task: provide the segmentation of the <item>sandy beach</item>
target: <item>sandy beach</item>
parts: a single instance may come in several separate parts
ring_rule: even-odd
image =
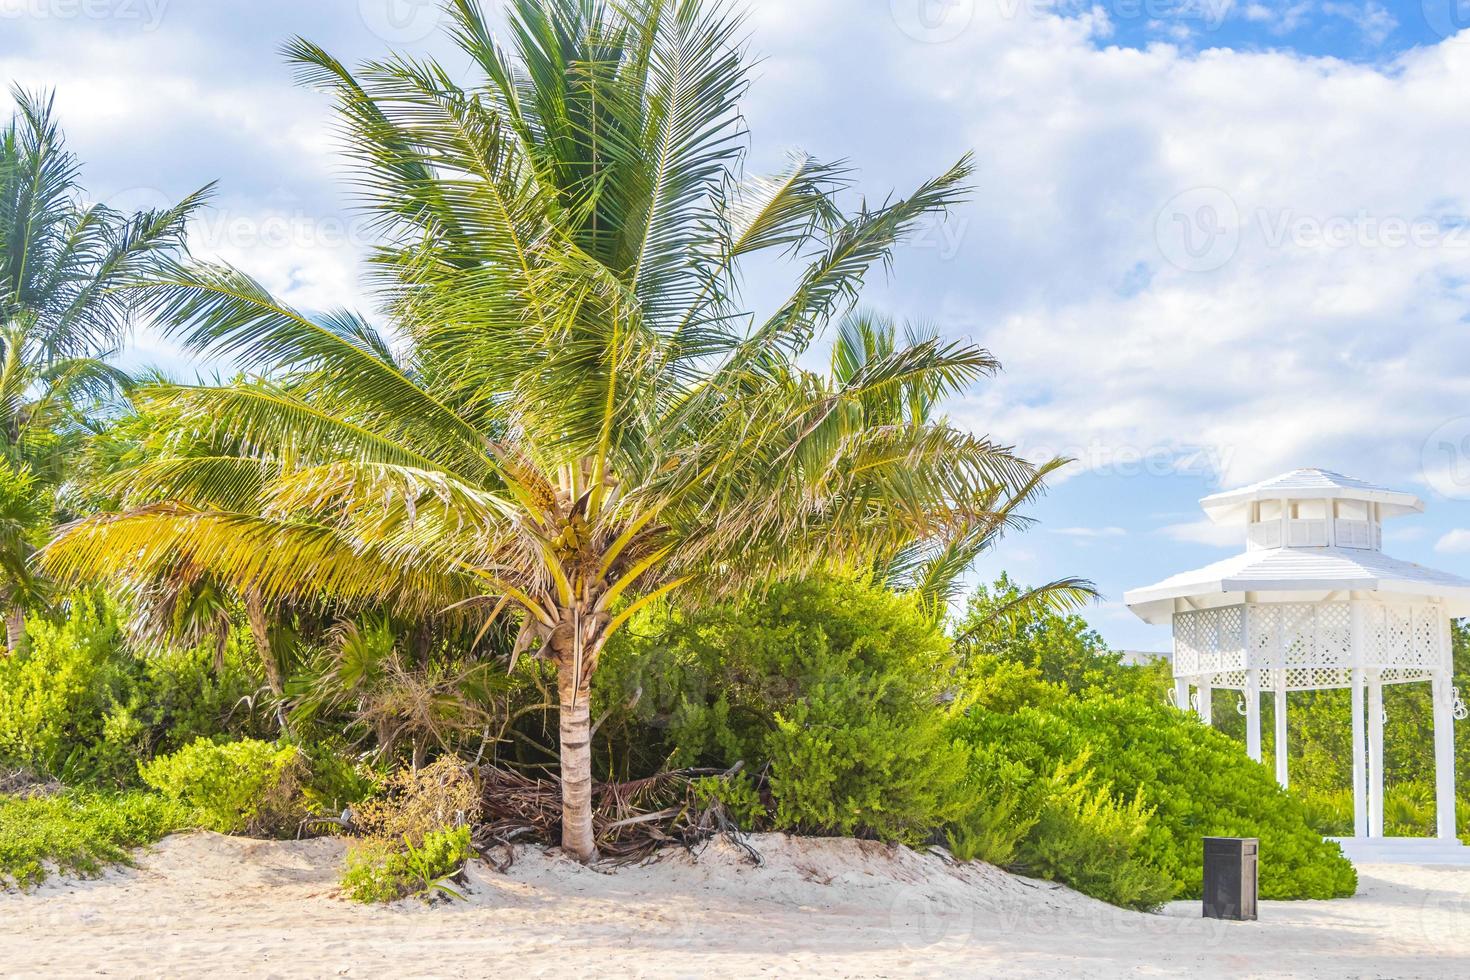
[[[798,841],[771,834],[752,839],[765,864],[753,867],[736,847],[715,841],[696,860],[678,851],[653,864],[607,872],[582,868],[551,852],[523,846],[506,874],[479,863],[470,868],[467,902],[368,909],[337,898],[335,880],[342,844],[331,839],[283,843],[195,834],[172,837],[139,858],[139,867],[115,870],[96,880],[53,879],[31,894],[0,894],[0,971],[11,976],[201,976],[207,974],[289,977],[454,977],[514,973],[521,977],[586,975],[668,977],[794,975],[830,977],[983,976],[1154,976],[1433,977],[1470,975],[1470,870],[1375,866],[1364,869],[1358,897],[1334,902],[1264,903],[1259,923],[1202,921],[1196,902],[1177,903],[1158,916],[1120,911],[1058,886],[1016,877],[987,866],[954,866],[941,856],[846,840]]]

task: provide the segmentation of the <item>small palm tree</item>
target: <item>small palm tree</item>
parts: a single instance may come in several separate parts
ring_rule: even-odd
[[[468,88],[435,63],[395,57],[351,71],[305,40],[289,46],[305,80],[334,92],[365,195],[384,232],[372,279],[397,328],[391,339],[347,311],[311,317],[282,303],[233,267],[177,262],[146,289],[150,311],[201,352],[227,353],[258,370],[265,380],[226,386],[163,386],[148,393],[153,409],[225,438],[217,455],[154,459],[130,471],[129,509],[79,522],[49,546],[45,565],[59,575],[138,581],[187,561],[242,593],[277,602],[517,621],[516,652],[550,660],[558,675],[564,849],[581,860],[594,858],[589,683],[607,640],[644,605],[665,595],[690,602],[832,563],[865,567],[914,543],[963,533],[994,506],[1034,485],[1038,471],[1005,447],[934,418],[888,419],[868,406],[917,389],[937,402],[996,369],[994,359],[975,346],[929,338],[895,346],[836,378],[802,369],[801,358],[906,235],[959,200],[971,168],[966,159],[904,198],[842,210],[846,172],[799,154],[779,174],[745,176],[739,99],[748,81],[738,17],[699,1],[516,0],[509,9],[513,55],[493,40],[477,3],[453,3],[451,35],[483,75]],[[743,304],[739,283],[753,257],[792,274],[787,298],[760,314]]]
[[[996,548],[1007,532],[1023,530],[1033,523],[1019,510],[1044,492],[1046,478],[1072,461],[1060,457],[1039,465],[1020,487],[997,482],[958,526],[946,526],[929,535],[918,537],[880,557],[876,567],[888,587],[915,594],[937,620],[944,617],[962,592],[962,577],[982,555]],[[898,332],[892,318],[861,311],[845,318],[837,332],[831,355],[831,375],[838,384],[849,384],[870,364],[892,357],[898,349]],[[918,376],[862,400],[863,424],[924,427],[950,424],[936,412],[946,392],[933,376]],[[1082,578],[1067,577],[1020,591],[1006,607],[1008,616],[1022,617],[1042,611],[1067,612],[1098,598],[1094,584]],[[935,340],[935,332],[907,327],[905,331],[905,345],[912,347]]]
[[[155,257],[182,246],[185,221],[202,199],[203,191],[170,210],[124,215],[102,206],[85,204],[78,184],[79,165],[53,120],[53,101],[17,90],[12,91],[18,110],[0,136],[0,456],[12,478],[28,481],[33,504],[49,518],[49,502],[85,429],[89,411],[126,382],[125,376],[104,361],[120,341],[136,300],[116,287],[138,275]],[[27,561],[31,550],[27,534],[0,534],[0,591],[6,602],[7,642],[12,651],[23,642],[24,608],[40,594]]]

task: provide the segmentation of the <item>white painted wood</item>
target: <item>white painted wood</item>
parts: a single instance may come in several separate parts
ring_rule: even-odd
[[[1364,671],[1360,668],[1353,668],[1351,675],[1352,706],[1351,711],[1352,739],[1352,768],[1354,815],[1354,837],[1368,837],[1367,800],[1365,790],[1366,775],[1365,768],[1366,734],[1364,723]]]
[[[1369,837],[1384,837],[1384,781],[1383,762],[1384,744],[1382,685],[1376,670],[1368,676],[1368,700],[1367,709],[1368,731],[1368,805]]]
[[[1434,735],[1436,774],[1436,824],[1439,837],[1446,840],[1457,840],[1455,759],[1454,746],[1454,708],[1455,692],[1453,686],[1453,631],[1448,615],[1443,615],[1440,625],[1441,671],[1431,685],[1434,707]]]
[[[1183,679],[1176,679],[1174,688],[1175,696],[1175,706],[1184,711],[1190,710],[1190,686],[1187,680]]]
[[[1447,672],[1442,672],[1432,680],[1433,699],[1434,745],[1436,797],[1436,824],[1439,838],[1446,840],[1456,839],[1453,730],[1451,678]]]
[[[1282,788],[1289,788],[1287,690],[1283,679],[1276,687],[1274,694],[1274,747],[1276,778]]]
[[[1198,687],[1198,713],[1202,722],[1207,726],[1212,726],[1213,722],[1212,715],[1213,690],[1209,683],[1200,683]]]
[[[1261,726],[1260,670],[1248,670],[1244,695],[1246,707],[1246,732],[1247,752],[1250,758],[1258,762],[1262,760]]]

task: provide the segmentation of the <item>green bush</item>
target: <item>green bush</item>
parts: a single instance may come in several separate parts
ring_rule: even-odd
[[[45,879],[49,868],[86,876],[98,874],[108,863],[128,862],[130,848],[146,845],[187,826],[190,815],[177,804],[150,793],[135,791],[120,793],[92,793],[76,792],[23,798],[0,796],[0,888],[30,887]]]
[[[975,767],[995,766],[997,759],[1021,764],[1034,774],[1049,774],[1083,756],[1097,784],[1110,787],[1116,801],[1124,807],[1137,800],[1154,809],[1137,844],[1140,859],[1175,881],[1182,895],[1199,897],[1202,885],[1202,838],[1208,836],[1260,837],[1261,844],[1260,894],[1269,899],[1330,898],[1354,894],[1357,876],[1336,845],[1322,840],[1308,823],[1308,812],[1298,800],[1280,788],[1267,768],[1248,759],[1237,743],[1177,710],[1138,696],[1120,698],[1096,694],[1083,698],[1070,698],[1045,709],[1026,707],[1008,715],[977,708],[954,727],[955,735],[972,746],[992,746],[996,751],[973,755]]]
[[[348,851],[341,880],[344,893],[352,900],[364,903],[386,903],[414,896],[428,898],[438,894],[461,898],[450,882],[463,868],[473,854],[468,826],[427,833],[417,845],[407,836],[397,845],[376,839],[359,842]]]
[[[1034,830],[1023,840],[1017,857],[1028,872],[1047,879],[1063,881],[1083,893],[1123,907],[1152,910],[1174,896],[1179,886],[1170,876],[1148,863],[1144,846],[1154,809],[1145,803],[1141,789],[1128,799],[1116,799],[1108,785],[1095,785],[1084,754],[1069,765],[1059,765],[1046,784]]]
[[[953,625],[960,657],[966,662],[991,660],[1032,670],[1036,678],[1074,695],[1093,691],[1163,697],[1169,682],[1168,664],[1160,660],[1144,666],[1123,666],[1122,655],[1109,649],[1103,639],[1081,616],[1058,613],[1041,604],[1019,605],[1026,590],[1004,575],[992,584],[980,586],[970,598],[963,616]]]
[[[292,831],[305,812],[300,789],[302,772],[299,751],[291,746],[282,747],[254,739],[220,744],[201,738],[172,755],[160,757],[139,768],[144,782],[169,798],[186,806],[200,826],[223,833]]]
[[[325,741],[297,745],[305,771],[302,791],[310,813],[334,815],[367,799],[382,788],[384,775],[365,761],[354,757],[339,740],[329,739]]]
[[[227,644],[222,664],[215,664],[216,651],[207,647],[178,651],[160,650],[146,656],[133,652],[122,633],[114,605],[86,594],[72,598],[66,618],[55,622],[34,615],[28,622],[29,649],[0,661],[0,762],[32,768],[74,783],[94,783],[122,787],[136,782],[138,761],[180,748],[199,737],[229,733],[258,734],[250,717],[237,706],[258,685],[236,643]]]
[[[673,766],[728,766],[743,760],[751,773],[768,769],[774,828],[817,834],[850,834],[918,844],[962,811],[967,751],[947,738],[945,696],[955,674],[949,643],[915,602],[870,584],[846,579],[816,578],[772,585],[764,596],[671,620],[651,637],[627,639],[608,648],[597,694],[602,706],[613,709],[607,755],[617,756],[627,744],[655,745],[657,758]],[[657,628],[643,620],[637,633]]]
[[[1007,759],[992,746],[975,746],[972,755],[973,780],[966,788],[971,802],[944,831],[951,854],[961,861],[979,860],[1003,867],[1014,867],[1020,862],[1022,845],[1030,836],[1040,817],[1040,807],[1046,796],[1046,784],[1023,765]]]
[[[748,830],[756,829],[767,816],[766,809],[758,788],[747,773],[741,772],[728,776],[704,776],[693,780],[692,787],[696,804],[702,808],[717,802],[722,805],[739,827]]]
[[[127,757],[116,740],[129,738],[128,726],[108,723],[119,703],[126,701],[131,682],[127,672],[113,655],[121,640],[116,618],[107,607],[83,595],[74,601],[68,619],[56,624],[34,616],[28,623],[29,649],[0,661],[0,757],[11,764],[29,766],[54,775],[116,771]]]

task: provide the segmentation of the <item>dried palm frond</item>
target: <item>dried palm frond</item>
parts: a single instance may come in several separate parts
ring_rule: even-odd
[[[760,855],[751,847],[730,813],[717,799],[702,798],[695,791],[696,780],[711,777],[731,777],[738,769],[693,769],[673,771],[623,783],[604,783],[596,787],[593,805],[594,828],[598,850],[604,862],[612,864],[634,863],[649,859],[665,847],[678,846],[692,851],[716,836],[723,836],[744,850],[753,863],[760,863]],[[475,828],[474,841],[486,858],[505,871],[513,860],[512,843],[538,842],[550,845],[560,842],[562,813],[560,788],[554,779],[534,779],[518,772],[495,767],[483,767],[480,774],[483,794],[481,823]]]

